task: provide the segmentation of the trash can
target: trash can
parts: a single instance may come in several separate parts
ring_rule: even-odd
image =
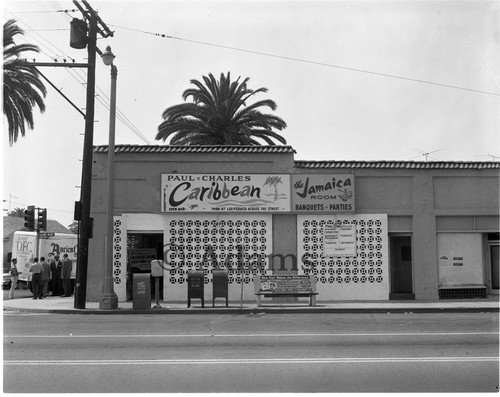
[[[228,307],[228,272],[225,270],[213,270],[213,308],[215,305],[215,298],[225,298],[226,307]]]
[[[151,305],[151,283],[150,281],[151,277],[150,273],[133,273],[133,286],[132,290],[133,308],[138,310],[145,309],[150,309]]]
[[[201,300],[202,307],[204,307],[204,272],[200,270],[198,271],[188,271],[188,302],[187,307],[191,307],[191,299],[196,298]]]

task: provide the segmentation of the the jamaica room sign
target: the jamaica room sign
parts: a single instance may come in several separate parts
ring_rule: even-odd
[[[342,213],[351,212],[355,212],[354,178],[354,174],[310,174],[298,175],[296,174],[292,176],[292,211],[297,212],[324,212],[333,213],[337,212]]]
[[[284,174],[161,174],[161,212],[168,212],[282,212],[290,212],[290,175]]]

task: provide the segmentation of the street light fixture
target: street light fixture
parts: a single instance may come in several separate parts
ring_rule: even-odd
[[[107,66],[113,65],[113,61],[115,57],[116,56],[112,53],[111,48],[110,46],[107,46],[105,51],[101,56],[102,59],[104,64]]]
[[[104,280],[102,294],[99,307],[102,309],[118,309],[118,298],[114,291],[113,282],[113,229],[114,221],[113,217],[114,213],[114,159],[115,137],[116,105],[116,91],[117,69],[113,62],[115,56],[112,52],[110,46],[107,46],[105,51],[101,56],[104,64],[111,67],[111,84],[110,107],[109,135],[108,154],[108,177],[107,222],[107,234],[105,240],[105,252],[104,275]]]

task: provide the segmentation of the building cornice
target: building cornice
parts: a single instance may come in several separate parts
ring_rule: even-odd
[[[202,145],[190,146],[153,145],[115,145],[115,153],[275,153],[280,154],[284,153],[295,154],[295,150],[290,146],[273,145],[267,146],[227,146],[223,145],[217,146]],[[99,146],[94,146],[93,151],[96,153],[108,153],[108,145],[101,145]]]

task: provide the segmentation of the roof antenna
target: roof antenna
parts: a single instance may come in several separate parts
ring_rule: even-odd
[[[500,161],[500,157],[499,155],[495,155],[491,154],[487,153],[489,154],[479,155],[474,155],[476,156],[487,157],[491,157],[491,161],[496,161],[498,158]]]
[[[414,157],[410,158],[410,160],[423,156],[424,156],[426,162],[428,161],[428,157],[429,158],[433,160],[438,160],[434,158],[429,155],[438,151],[441,151],[441,149],[433,150],[435,151],[426,152],[420,149],[416,148],[411,148],[409,149],[415,152],[420,154],[419,155]]]

